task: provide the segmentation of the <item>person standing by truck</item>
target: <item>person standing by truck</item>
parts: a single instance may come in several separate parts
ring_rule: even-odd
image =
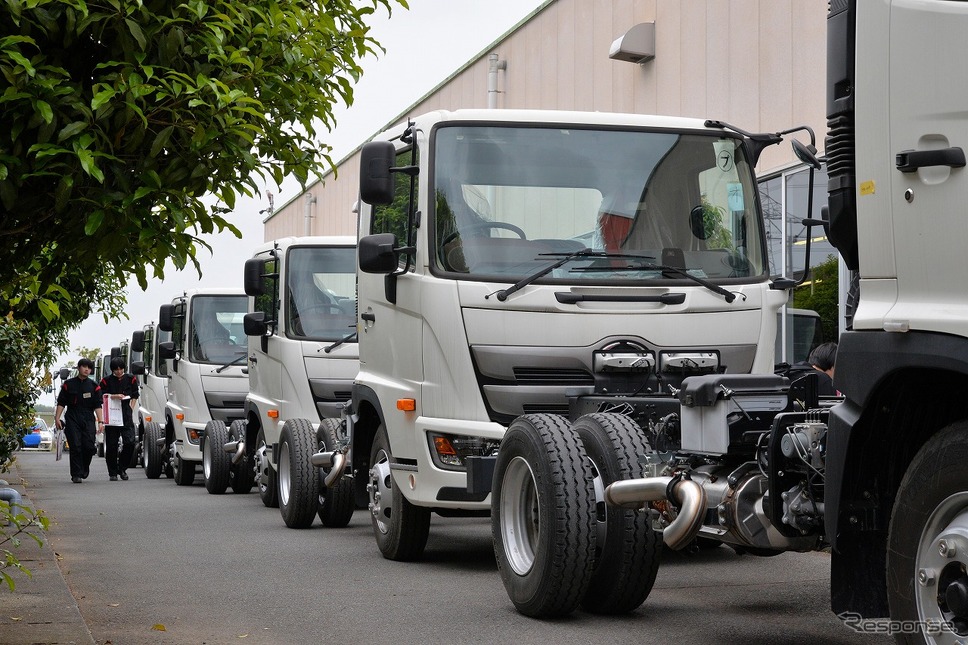
[[[114,357],[110,363],[111,374],[101,379],[100,384],[101,393],[113,400],[120,400],[122,416],[118,418],[108,416],[108,423],[105,427],[105,455],[110,481],[129,480],[126,470],[131,461],[135,446],[135,433],[133,419],[133,410],[138,406],[139,388],[137,378],[125,371],[126,365],[122,357]],[[121,442],[121,448],[119,456],[119,438]]]
[[[82,358],[77,363],[78,375],[64,382],[58,395],[54,416],[57,429],[63,429],[70,447],[70,470],[73,483],[80,483],[89,476],[90,464],[96,452],[95,438],[96,434],[95,424],[102,425],[101,412],[101,389],[94,379],[89,378],[95,364],[90,359]],[[67,409],[63,421],[61,416]]]

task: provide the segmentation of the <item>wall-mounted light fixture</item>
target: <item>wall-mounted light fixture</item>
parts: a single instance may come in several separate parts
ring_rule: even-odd
[[[609,53],[609,58],[617,60],[641,64],[652,60],[655,56],[655,22],[639,23],[629,29],[624,35],[616,39],[611,45]]]

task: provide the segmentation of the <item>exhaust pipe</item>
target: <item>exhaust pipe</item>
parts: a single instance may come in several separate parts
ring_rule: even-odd
[[[335,451],[315,453],[310,459],[312,466],[319,468],[330,468],[324,479],[324,483],[327,488],[331,488],[343,476],[343,472],[347,463],[345,455],[341,452]]]
[[[245,441],[231,441],[223,444],[223,450],[227,453],[234,453],[231,460],[232,464],[236,465],[243,459],[245,451]]]
[[[648,503],[668,500],[679,507],[679,514],[663,531],[663,542],[675,551],[685,547],[696,537],[702,525],[707,503],[705,490],[697,483],[691,480],[668,477],[654,477],[613,482],[605,490],[605,502],[611,506],[629,508],[640,508]]]

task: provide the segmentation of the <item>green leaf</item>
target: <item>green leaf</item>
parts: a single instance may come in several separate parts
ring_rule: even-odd
[[[150,157],[157,157],[160,153],[167,145],[174,130],[174,126],[168,126],[159,132],[152,143],[149,153]]]
[[[104,218],[104,211],[98,210],[91,213],[87,220],[84,230],[86,235],[89,236],[93,235],[100,227]]]
[[[75,121],[62,128],[58,134],[58,143],[62,142],[67,139],[84,130],[88,127],[88,123],[84,121]]]
[[[146,40],[143,31],[137,22],[127,17],[125,21],[131,35],[137,41],[139,46],[143,52],[146,48]]]
[[[113,89],[108,89],[96,93],[91,103],[91,109],[95,111],[99,109],[103,105],[112,99],[118,93]]]
[[[53,120],[53,112],[50,104],[42,100],[37,100],[33,102],[35,108],[46,123],[50,124]]]

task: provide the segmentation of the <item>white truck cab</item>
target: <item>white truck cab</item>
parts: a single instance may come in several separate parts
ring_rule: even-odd
[[[614,396],[672,392],[687,376],[717,374],[773,374],[777,311],[787,301],[789,281],[771,283],[753,168],[761,148],[779,142],[779,136],[749,137],[727,124],[682,118],[580,112],[462,110],[421,115],[382,134],[362,148],[359,257],[360,371],[353,389],[353,469],[369,473],[369,501],[375,537],[385,558],[418,558],[426,542],[431,512],[479,514],[492,510],[490,474],[509,424],[523,415],[572,416],[626,405]],[[656,419],[679,408],[658,401],[638,411],[641,418]]]
[[[171,340],[158,344],[159,358],[167,361],[167,371],[170,376],[165,413],[165,443],[168,447],[167,458],[178,486],[193,484],[196,466],[202,462],[202,445],[206,427],[210,421],[216,420],[226,425],[243,417],[244,401],[248,386],[245,364],[248,344],[241,323],[246,311],[246,295],[239,289],[201,289],[187,291],[169,304],[160,306],[158,330],[171,333]]]
[[[321,487],[321,475],[310,459],[318,450],[331,449],[343,439],[340,419],[359,367],[356,334],[356,238],[346,237],[294,237],[277,240],[259,247],[245,266],[245,290],[249,297],[249,312],[245,318],[245,332],[249,337],[249,390],[245,400],[245,446],[240,449],[235,436],[227,449],[252,460],[262,501],[267,507],[278,506],[287,526],[300,529],[311,525],[317,515],[326,527],[346,525],[355,507],[350,479],[342,477],[329,488]]]
[[[165,453],[165,410],[167,402],[170,377],[168,370],[168,362],[160,358],[159,346],[163,343],[170,341],[171,334],[158,328],[158,324],[153,322],[132,333],[131,347],[132,355],[131,372],[139,379],[139,405],[137,427],[139,442],[139,451],[146,476],[150,479],[157,479],[164,471],[170,477],[173,473],[165,467],[167,460]]]

